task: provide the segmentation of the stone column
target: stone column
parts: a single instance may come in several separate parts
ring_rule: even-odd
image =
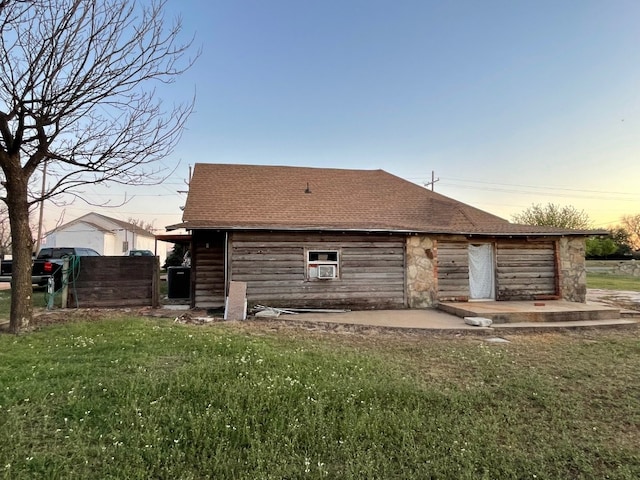
[[[563,237],[558,241],[559,269],[560,295],[563,300],[586,303],[586,289],[585,237]]]
[[[406,260],[407,276],[407,290],[408,304],[410,308],[425,308],[434,306],[437,302],[437,260],[436,243],[431,237],[419,235],[407,237]]]

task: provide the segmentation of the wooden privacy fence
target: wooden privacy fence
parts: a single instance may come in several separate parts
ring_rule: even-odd
[[[100,257],[80,257],[69,277],[67,308],[101,307],[116,308],[120,307],[147,306],[157,307],[159,303],[159,261],[157,257],[145,256],[104,256]]]

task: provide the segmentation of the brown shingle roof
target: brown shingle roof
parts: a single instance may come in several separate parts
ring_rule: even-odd
[[[189,193],[183,215],[183,224],[173,226],[191,229],[293,229],[377,231],[512,235],[567,234],[583,234],[587,232],[541,227],[516,225],[496,216],[429,190],[381,170],[363,170],[222,164],[200,164],[195,165],[189,188]]]

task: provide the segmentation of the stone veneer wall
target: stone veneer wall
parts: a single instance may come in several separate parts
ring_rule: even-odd
[[[620,262],[615,266],[613,270],[613,274],[618,275],[628,275],[636,277],[640,277],[640,262],[638,262],[634,259],[627,262]]]
[[[409,308],[423,308],[435,306],[437,302],[437,241],[427,236],[408,236],[407,241],[407,298]],[[560,294],[562,299],[570,301],[586,303],[586,295],[585,237],[566,237],[558,240],[558,246]]]
[[[437,242],[428,236],[409,236],[407,239],[406,257],[407,279],[407,299],[409,308],[424,308],[434,306],[437,302]]]
[[[560,239],[558,243],[558,249],[560,276],[560,295],[563,300],[586,303],[586,278],[585,255],[585,237],[566,237]]]

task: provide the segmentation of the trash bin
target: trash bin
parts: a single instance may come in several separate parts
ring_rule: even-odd
[[[168,291],[167,292],[168,298],[190,298],[190,267],[175,266],[171,267],[168,267],[167,272]]]

